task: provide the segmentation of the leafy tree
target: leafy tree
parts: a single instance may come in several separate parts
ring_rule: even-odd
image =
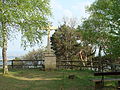
[[[109,35],[109,40],[107,44],[108,44],[107,47],[108,45],[107,52],[109,54],[113,54],[110,56],[115,57],[117,57],[115,58],[119,57],[120,53],[119,48],[120,50],[119,44],[120,44],[119,40],[120,42],[120,0],[96,0],[90,7],[88,10],[90,12],[91,16],[92,17],[97,16],[98,19],[103,21],[103,23],[106,23],[107,21],[108,25],[109,26],[105,26],[108,31],[107,31],[110,36]]]
[[[2,48],[3,66],[3,72],[4,74],[8,73],[7,62],[7,53],[6,55],[7,47],[7,41],[11,38],[9,37],[13,35],[11,34],[19,31],[22,35],[22,45],[27,46],[31,45],[32,47],[35,44],[39,43],[41,40],[41,36],[45,33],[39,29],[43,28],[41,27],[46,27],[48,23],[48,18],[51,14],[50,6],[49,1],[50,0],[1,0],[0,3],[0,32],[1,36],[0,38],[0,42],[2,42]]]
[[[75,49],[76,51],[76,46],[74,45],[78,44],[77,41],[77,36],[75,30],[75,29],[70,27],[65,24],[64,24],[58,28],[55,32],[51,38],[52,45],[52,49],[54,50],[58,60],[69,60],[73,59],[73,58],[76,53]]]
[[[105,26],[108,25],[106,23],[102,23],[102,21],[98,21],[100,20],[95,17],[90,17],[84,21],[81,26],[78,27],[78,32],[82,33],[80,34],[82,38],[82,40],[85,45],[89,45],[93,47],[94,48],[96,48],[96,46],[99,50],[99,54],[98,52],[99,56],[101,56],[101,52],[104,51],[105,54],[106,52],[105,48],[106,50],[106,43],[108,40],[108,36],[107,31]]]
[[[102,62],[103,59],[101,57],[104,51],[104,54],[106,54],[106,45],[107,47],[106,43],[108,40],[108,35],[106,30],[106,26],[105,28],[106,24],[104,23],[100,23],[103,21],[98,21],[100,20],[95,18],[97,17],[89,17],[88,19],[84,21],[82,25],[78,28],[78,30],[81,34],[82,38],[82,41],[86,44],[87,48],[89,46],[93,47],[90,49],[94,50],[95,49],[99,50],[98,53],[95,54],[98,54],[98,58],[97,58],[99,62],[98,65],[101,66]],[[91,56],[93,57],[90,57],[93,62],[95,59],[92,59],[96,56]],[[100,70],[101,70],[100,66],[99,69]]]

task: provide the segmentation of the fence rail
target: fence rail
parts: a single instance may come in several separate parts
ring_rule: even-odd
[[[72,60],[60,60],[62,61],[57,61],[57,65],[58,69],[79,69],[77,70],[90,69],[96,71],[100,71],[98,72],[103,71],[111,71],[109,70],[113,71],[112,66],[113,68],[112,64],[104,62],[94,61],[86,61],[74,60],[76,61]],[[114,70],[118,70],[118,68],[117,68],[114,66],[115,67]],[[120,64],[119,66],[119,70],[120,70]]]
[[[44,60],[12,60],[11,63],[11,67],[14,68],[37,68],[44,69]]]
[[[73,60],[61,60],[56,62],[58,70],[59,69],[75,69],[79,70],[90,69],[96,71],[106,71],[104,70],[111,71],[109,70],[114,71],[112,70],[117,71],[119,70],[120,72],[120,64],[114,64],[103,62],[102,63],[98,61],[89,61],[85,62],[87,61]],[[35,68],[44,69],[45,67],[44,60],[8,60],[8,64],[9,68]],[[2,65],[2,60],[0,63],[0,68],[4,67]]]
[[[76,61],[72,60],[64,60],[57,62],[57,67],[60,69],[88,69],[86,68],[91,69],[92,69],[92,65],[91,62],[92,61],[82,62],[79,60],[74,60]],[[83,65],[84,62],[86,65]]]
[[[8,67],[11,68],[35,68],[44,69],[44,60],[8,60]],[[2,69],[2,60],[0,66]]]

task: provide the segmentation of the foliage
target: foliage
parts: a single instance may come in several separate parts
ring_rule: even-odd
[[[2,46],[1,44],[3,51],[2,49],[3,61],[3,74],[8,73],[7,62],[7,53],[6,55],[7,49],[7,42],[10,38],[15,32],[20,32],[22,36],[22,45],[25,47],[30,45],[32,46],[41,42],[41,38],[44,33],[41,29],[42,28],[47,26],[48,24],[48,18],[51,14],[50,6],[49,1],[50,0],[1,0],[0,3],[0,31],[2,35],[2,37],[0,37],[0,39],[2,43]]]
[[[22,35],[22,43],[24,46],[28,44],[33,45],[40,42],[42,34],[44,34],[44,32],[40,30],[42,27],[46,27],[48,22],[48,19],[47,19],[49,15],[51,15],[50,7],[49,2],[49,0],[6,0],[5,3],[2,3],[2,1],[0,1],[0,23],[1,21],[0,25],[1,27],[1,23],[4,22],[5,22],[5,25],[7,29],[7,34],[9,39],[11,35],[12,37],[12,33],[14,33],[18,31],[20,31]],[[1,28],[0,31],[2,30]]]
[[[71,60],[74,56],[76,53],[75,49],[76,51],[76,46],[74,45],[78,44],[77,41],[77,36],[74,28],[72,28],[64,24],[65,25],[60,26],[55,32],[51,38],[52,46],[53,50],[54,50],[56,55],[58,59],[67,60]]]
[[[96,0],[87,10],[90,14],[89,18],[84,21],[82,25],[79,29],[79,31],[82,30],[81,32],[82,32],[83,39],[87,41],[91,44],[96,46],[96,44],[99,49],[99,53],[103,53],[100,51],[104,51],[104,54],[106,54],[116,58],[119,57],[120,53],[119,51],[120,47],[119,48],[120,41],[119,43],[120,39],[120,29],[119,31],[120,27],[120,23],[119,21],[120,17],[119,12],[120,14],[120,1],[118,0]]]
[[[12,60],[21,60],[21,58],[20,57],[16,57]]]
[[[97,14],[97,16],[99,19],[100,20],[105,21],[102,23],[106,23],[107,21],[108,25],[109,26],[104,26],[109,30],[108,32],[110,36],[109,35],[109,39],[107,51],[108,54],[112,54],[113,57],[119,57],[120,53],[119,48],[120,50],[119,44],[120,44],[119,40],[120,42],[120,14],[119,16],[120,10],[120,0],[97,0],[97,1],[93,3],[89,9],[89,10],[92,15],[92,17],[96,16],[94,15]]]
[[[29,52],[23,56],[22,55],[21,60],[43,60],[44,50],[43,49],[39,49],[37,50],[33,50]]]
[[[93,54],[94,48],[91,47],[91,45],[89,45],[88,41],[84,38],[83,37],[83,32],[80,31],[79,33],[79,29],[82,30],[79,28],[81,26],[77,26],[79,27],[77,29],[75,29],[72,24],[72,28],[70,24],[66,24],[69,22],[65,22],[65,24],[64,24],[57,29],[59,30],[56,30],[51,39],[52,45],[53,50],[54,50],[58,60],[74,60],[79,58],[78,53],[81,51],[79,50],[84,50],[88,57],[89,56],[91,55],[92,52]]]
[[[82,43],[88,46],[90,46],[93,48],[91,49],[96,49],[96,46],[99,50],[99,55],[102,56],[100,55],[102,50],[103,52],[104,50],[104,54],[106,51],[105,47],[106,49],[106,43],[108,40],[108,36],[107,31],[105,26],[108,24],[105,23],[104,25],[103,23],[99,21],[100,20],[95,17],[89,17],[88,19],[84,20],[84,21],[81,26],[78,27],[78,32],[80,33],[82,34],[80,34],[82,39],[80,40],[84,42]]]

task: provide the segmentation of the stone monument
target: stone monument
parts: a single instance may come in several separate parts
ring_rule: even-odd
[[[50,32],[51,30],[55,30],[57,28],[51,27],[50,26],[46,29],[48,32],[48,38],[47,45],[47,49],[44,53],[44,57],[45,63],[44,61],[45,65],[45,70],[55,70],[56,68],[56,57],[54,53],[54,50],[51,49],[50,38]]]

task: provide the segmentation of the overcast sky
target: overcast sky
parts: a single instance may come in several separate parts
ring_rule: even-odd
[[[53,18],[50,20],[53,22],[53,26],[58,26],[59,24],[59,22],[61,22],[63,17],[67,17],[71,18],[72,17],[77,17],[75,18],[79,19],[79,21],[83,18],[88,17],[89,15],[87,12],[86,14],[85,7],[88,6],[94,2],[96,0],[51,0],[51,5],[53,14]],[[44,36],[42,41],[44,42],[40,45],[42,46],[36,46],[32,48],[27,48],[27,50],[24,50],[23,46],[22,48],[21,46],[20,35],[18,32],[16,39],[12,40],[8,42],[8,46],[7,55],[10,56],[19,56],[23,55],[28,52],[32,50],[32,49],[36,49],[43,46],[45,47],[47,44],[47,38],[48,37]],[[2,53],[1,49],[0,50]]]

